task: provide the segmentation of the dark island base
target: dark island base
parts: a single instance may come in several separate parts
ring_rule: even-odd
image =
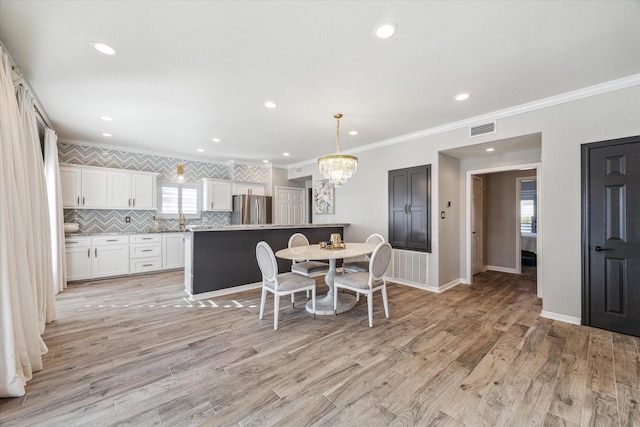
[[[264,240],[271,246],[274,252],[287,247],[288,241],[292,234],[299,232],[305,235],[312,244],[322,241],[329,240],[331,233],[338,233],[344,237],[344,227],[328,227],[271,229],[207,231],[193,232],[192,241],[192,282],[193,296],[214,291],[218,291],[262,281],[262,277],[256,260],[255,249],[258,242]],[[278,268],[280,273],[291,271],[291,261],[277,258]]]

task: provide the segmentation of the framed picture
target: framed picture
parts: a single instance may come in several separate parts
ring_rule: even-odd
[[[333,185],[327,180],[322,180],[320,181],[315,181],[313,195],[314,193],[314,214],[335,214],[335,190]]]

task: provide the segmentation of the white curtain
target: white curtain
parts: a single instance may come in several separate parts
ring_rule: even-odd
[[[42,159],[35,147],[33,127],[23,125],[30,107],[33,116],[33,101],[22,93],[22,109],[18,106],[8,58],[0,46],[0,397],[24,396],[26,382],[31,378],[33,372],[42,369],[42,355],[48,351],[40,335],[44,330],[44,323],[55,316],[53,303],[53,276],[51,264],[49,224]]]
[[[66,274],[65,244],[64,231],[64,217],[62,203],[61,181],[60,177],[57,144],[57,136],[54,130],[47,128],[45,131],[44,150],[45,166],[45,173],[50,221],[53,273],[53,289],[55,294],[59,293],[67,287]]]

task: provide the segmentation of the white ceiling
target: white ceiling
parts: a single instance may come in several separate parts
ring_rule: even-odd
[[[335,151],[335,113],[342,113],[341,144],[343,151],[640,73],[640,1],[513,1],[509,2],[365,1],[10,1],[0,0],[0,39],[37,96],[61,140],[92,143],[131,150],[214,161],[234,160],[249,162],[266,160],[282,165],[303,162]],[[384,41],[373,36],[376,25],[390,20],[398,26],[398,34]],[[118,52],[115,56],[100,55],[89,43],[97,41],[110,43]],[[453,97],[465,91],[472,97],[459,103]],[[268,99],[278,103],[276,110],[263,107]],[[113,123],[102,122],[101,115],[113,116]],[[114,134],[110,139],[101,136],[102,131]],[[358,130],[358,136],[347,135],[349,130]]]

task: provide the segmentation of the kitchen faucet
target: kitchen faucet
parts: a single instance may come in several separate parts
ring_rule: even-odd
[[[186,223],[185,218],[183,213],[180,213],[179,216],[179,229],[182,230],[185,228]]]

